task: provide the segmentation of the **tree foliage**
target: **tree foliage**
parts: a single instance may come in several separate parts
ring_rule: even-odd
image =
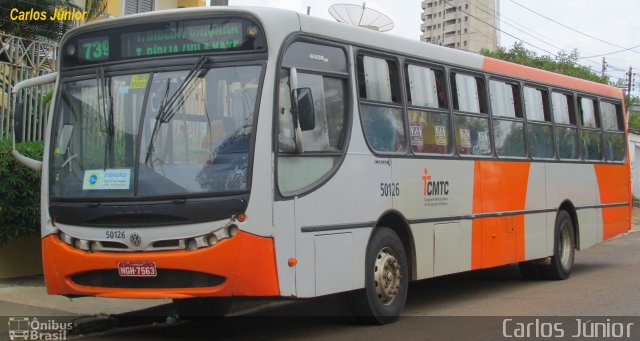
[[[541,69],[574,77],[588,80],[605,84],[609,84],[609,78],[605,75],[604,77],[595,73],[588,67],[577,64],[579,56],[579,51],[575,49],[568,53],[560,51],[555,58],[547,55],[539,55],[532,51],[525,48],[522,42],[517,42],[508,50],[502,46],[493,51],[486,49],[479,51],[482,55],[519,64]]]
[[[40,174],[19,164],[11,153],[13,143],[9,140],[0,140],[0,194],[0,241],[0,246],[15,238],[37,232],[40,225]],[[41,160],[43,152],[43,142],[25,142],[15,146],[25,156]]]
[[[107,0],[83,0],[84,7],[76,6],[77,1],[71,0],[0,0],[0,31],[12,35],[32,40],[45,39],[55,41],[59,41],[64,34],[74,26],[74,21],[40,20],[11,20],[11,12],[14,8],[21,12],[46,12],[48,17],[52,15],[58,8],[70,11],[81,11],[86,10],[87,14],[85,20],[90,21],[102,15],[107,7]]]

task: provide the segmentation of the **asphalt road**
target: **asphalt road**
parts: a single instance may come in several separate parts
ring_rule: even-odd
[[[163,340],[264,339],[268,340],[295,339],[323,340],[362,339],[444,340],[457,339],[500,339],[505,331],[512,336],[519,323],[532,323],[531,334],[549,332],[557,336],[558,329],[563,329],[565,338],[578,333],[578,320],[607,323],[635,324],[630,325],[631,338],[637,339],[640,333],[640,309],[640,232],[632,232],[577,253],[572,277],[565,281],[525,281],[515,265],[442,277],[416,282],[411,285],[405,311],[398,322],[384,326],[366,326],[355,324],[349,313],[346,295],[336,295],[301,301],[272,302],[260,307],[242,311],[224,319],[194,322],[182,321],[155,324],[150,326],[117,328],[112,331],[81,336],[85,340]],[[545,322],[557,329],[544,329]]]

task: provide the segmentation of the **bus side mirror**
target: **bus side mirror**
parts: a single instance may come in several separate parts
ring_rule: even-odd
[[[20,101],[16,105],[14,113],[13,128],[14,133],[15,143],[20,143],[24,141],[23,131],[24,113],[24,102]]]
[[[294,90],[294,97],[296,101],[297,114],[300,128],[303,131],[307,131],[315,129],[315,117],[313,97],[312,96],[312,92],[310,88],[299,88]]]

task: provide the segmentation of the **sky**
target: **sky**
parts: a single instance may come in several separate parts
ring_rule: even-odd
[[[630,66],[634,68],[635,77],[633,94],[640,95],[640,6],[640,0],[500,0],[500,29],[504,32],[499,32],[500,45],[509,48],[517,41],[525,41],[525,47],[539,54],[556,54],[561,50],[569,52],[575,48],[579,50],[581,58],[579,63],[601,73],[603,53],[607,65],[606,74],[614,81],[625,79]],[[385,13],[394,20],[395,28],[387,33],[419,40],[422,8],[420,0],[367,0],[365,6]],[[362,6],[362,2],[343,0],[229,0],[230,6],[256,5],[289,9],[306,14],[307,6],[311,6],[311,15],[333,20],[328,12],[329,5],[337,3],[350,3]],[[476,0],[470,0],[472,5],[483,6]],[[612,53],[631,48],[635,48],[619,53]],[[554,23],[551,19],[561,24]]]

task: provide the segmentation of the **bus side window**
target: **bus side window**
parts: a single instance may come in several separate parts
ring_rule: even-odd
[[[497,155],[508,157],[524,157],[526,153],[524,141],[524,125],[522,117],[522,110],[520,104],[520,94],[518,85],[495,80],[490,80],[490,99],[491,97],[494,134],[494,141]]]
[[[491,156],[491,149],[489,129],[489,124],[487,115],[484,82],[482,77],[453,72],[451,75],[451,84],[454,109],[455,137],[457,150],[460,155],[468,155]]]
[[[380,58],[365,56],[358,56],[358,77],[360,96],[360,111],[366,139],[372,149],[377,152],[401,152],[405,150],[406,142],[400,99],[398,72],[397,64],[393,61]]]
[[[346,69],[346,55],[341,48],[301,42],[296,42],[289,47],[284,58],[283,67],[280,72],[278,104],[276,114],[278,118],[278,188],[282,194],[288,195],[307,190],[325,176],[338,164],[346,145],[347,111],[347,77],[344,73]],[[292,113],[290,74],[290,67],[297,67],[297,88],[309,88],[312,94],[315,117],[315,129],[301,132],[304,143],[304,151],[302,155],[297,153]],[[309,53],[319,56],[327,56],[327,63],[320,59],[308,59]],[[325,68],[321,74],[317,73],[321,68]]]
[[[414,153],[432,153],[451,154],[450,122],[447,110],[445,94],[444,71],[415,65],[407,64],[405,68],[406,74],[406,84],[409,108],[408,114],[411,148]]]
[[[580,130],[582,154],[585,160],[593,160],[597,161],[602,159],[602,145],[601,136],[599,115],[598,115],[596,102],[594,99],[578,96],[578,105],[580,116],[581,129]]]
[[[526,86],[524,88],[524,103],[527,121],[527,134],[529,153],[532,159],[549,159],[554,158],[555,154],[553,142],[553,133],[552,122],[548,104],[548,92],[542,89]]]
[[[626,153],[626,145],[624,135],[624,124],[621,105],[607,102],[600,102],[601,114],[601,120],[604,132],[604,139],[605,143],[604,148],[606,160],[612,162],[620,162],[624,161]]]
[[[560,159],[573,160],[577,160],[579,157],[578,142],[578,133],[576,125],[575,113],[573,103],[573,96],[568,94],[552,91],[552,107],[553,117],[556,124],[556,131],[557,151]]]

